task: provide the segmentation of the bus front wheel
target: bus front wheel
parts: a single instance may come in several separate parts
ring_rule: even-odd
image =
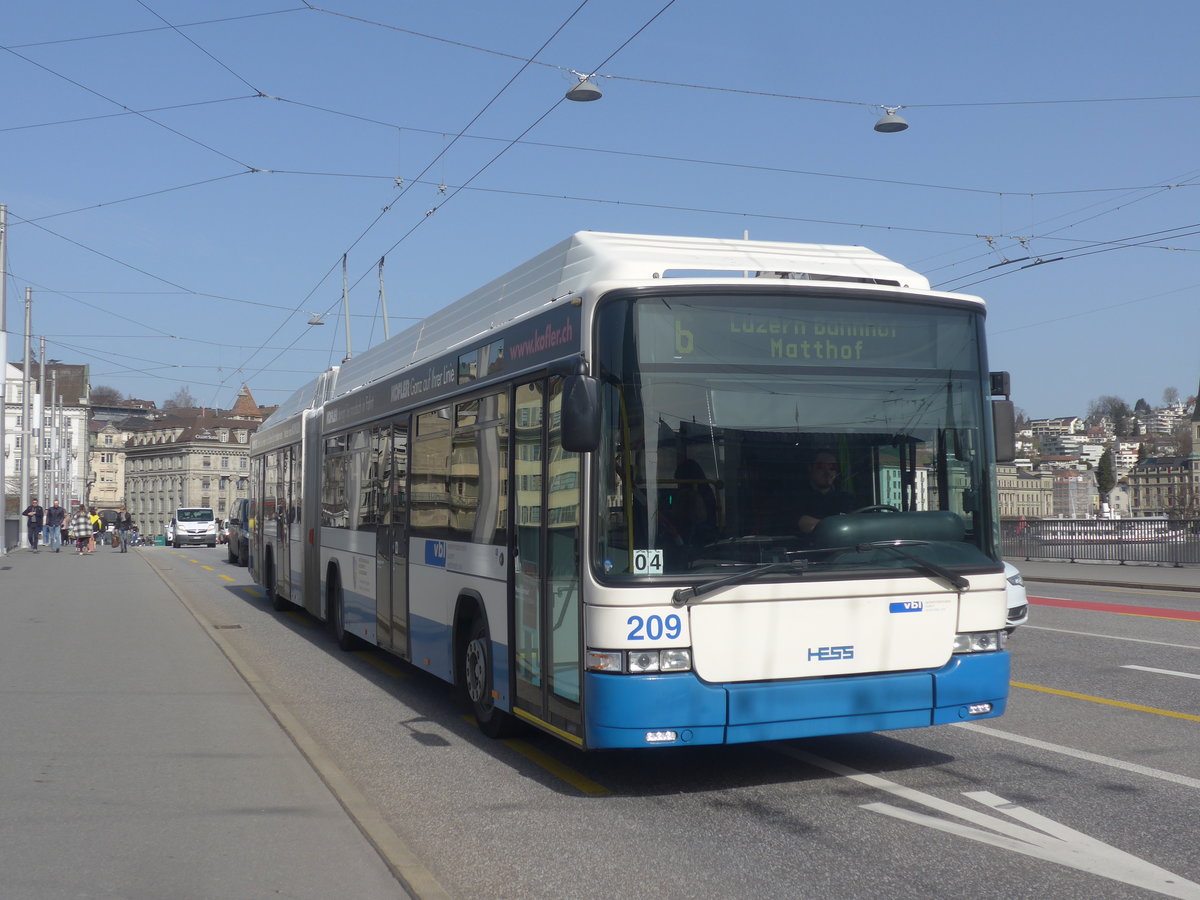
[[[478,727],[485,735],[495,738],[506,737],[516,732],[517,722],[511,715],[496,707],[493,694],[491,650],[486,624],[482,618],[478,614],[472,620],[467,639],[462,655],[462,684],[468,700],[471,704]]]

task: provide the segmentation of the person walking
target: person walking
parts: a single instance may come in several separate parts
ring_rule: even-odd
[[[132,527],[132,518],[123,504],[117,514],[115,521],[115,527],[119,536],[120,553],[126,553],[130,538],[130,534]]]
[[[89,520],[92,532],[88,540],[88,548],[86,552],[90,554],[95,552],[95,535],[103,530],[103,523],[94,506],[88,510]]]
[[[45,511],[39,504],[37,498],[33,498],[27,508],[21,514],[27,518],[27,535],[32,552],[38,552],[38,545],[43,529]]]
[[[52,505],[45,513],[46,546],[53,549],[55,553],[59,553],[62,540],[62,529],[66,516],[66,511],[56,498]]]
[[[84,555],[87,546],[93,535],[91,520],[86,507],[80,503],[70,521],[69,532],[76,545],[78,555]]]

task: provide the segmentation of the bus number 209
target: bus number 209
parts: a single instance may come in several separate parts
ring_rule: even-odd
[[[628,618],[627,623],[632,627],[626,639],[632,641],[650,640],[655,641],[665,637],[669,639],[678,639],[682,632],[682,624],[680,616],[676,614],[670,614],[665,617],[654,615],[644,617],[635,615]]]

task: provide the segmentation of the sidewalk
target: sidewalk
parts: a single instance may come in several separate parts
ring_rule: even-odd
[[[1006,560],[1018,568],[1027,582],[1066,583],[1113,587],[1137,587],[1168,591],[1200,592],[1200,566],[1173,567],[1153,564],[1098,562],[1074,562],[1054,560],[1027,560],[1017,557],[1011,557]]]
[[[68,897],[200,898],[338,897],[352,884],[356,896],[373,900],[407,895],[317,774],[195,618],[141,556],[155,549],[119,552],[99,547],[95,554],[14,551],[0,558],[0,843],[0,876],[4,895],[32,899]]]

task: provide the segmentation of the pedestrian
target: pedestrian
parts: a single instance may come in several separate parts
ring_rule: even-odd
[[[32,498],[29,506],[21,514],[27,517],[27,533],[29,542],[33,552],[38,552],[38,545],[43,529],[45,510],[40,506],[37,498]]]
[[[94,553],[95,549],[95,535],[103,530],[103,523],[97,512],[95,507],[88,509],[90,525],[93,533],[89,536],[87,553]]]
[[[84,555],[88,544],[93,535],[92,524],[86,507],[80,503],[70,521],[69,532],[76,545],[78,555]]]
[[[130,533],[133,526],[131,517],[124,505],[121,505],[115,520],[115,525],[119,538],[120,553],[126,553],[130,540]]]
[[[46,546],[52,548],[55,553],[59,552],[62,541],[62,527],[66,518],[66,511],[56,498],[51,507],[46,510]]]

